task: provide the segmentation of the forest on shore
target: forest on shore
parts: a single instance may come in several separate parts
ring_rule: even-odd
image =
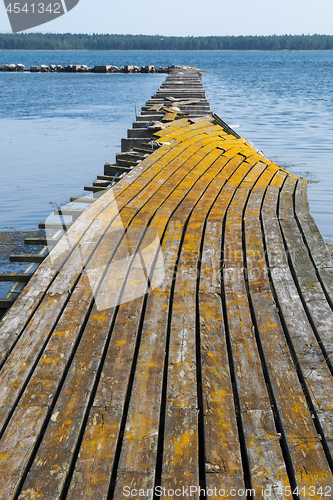
[[[184,37],[153,35],[128,35],[106,34],[65,34],[18,33],[14,34],[0,34],[0,50],[263,50],[267,51],[282,50],[333,50],[333,35],[281,35],[259,36],[217,36],[195,37],[190,36]]]

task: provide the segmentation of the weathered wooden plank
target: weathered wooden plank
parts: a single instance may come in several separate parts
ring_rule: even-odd
[[[228,210],[227,215],[225,233],[224,289],[228,321],[228,325],[240,411],[250,469],[252,486],[261,497],[260,492],[271,485],[288,484],[288,478],[279,442],[279,437],[276,430],[268,392],[266,386],[255,336],[246,289],[243,267],[242,227],[243,211],[252,186],[264,171],[267,166],[260,161],[248,176],[248,187],[244,182],[237,190]],[[272,175],[271,171],[265,179],[268,183]]]
[[[44,238],[26,238],[25,240],[25,244],[29,245],[48,246],[54,246],[58,243],[59,239],[49,238],[50,239]]]
[[[280,212],[282,217],[280,221],[282,233],[288,252],[291,266],[296,287],[305,308],[305,313],[309,320],[314,331],[313,340],[318,342],[317,346],[311,345],[311,349],[315,351],[318,360],[317,365],[321,372],[322,376],[327,377],[330,385],[326,386],[325,395],[329,387],[333,390],[333,381],[330,375],[329,377],[330,367],[327,367],[326,362],[331,360],[333,349],[333,339],[332,335],[333,321],[333,312],[327,301],[320,283],[318,279],[307,249],[303,241],[296,222],[294,219],[293,198],[293,194],[295,186],[294,179],[290,183],[286,182],[280,194]],[[323,424],[326,428],[326,422],[330,417],[331,407],[333,403],[333,398],[330,403],[326,401],[326,407],[320,409],[328,412],[327,417],[323,419]],[[303,344],[298,344],[299,351],[302,357],[309,347]],[[328,436],[329,444],[332,454],[333,447],[331,441],[331,435]],[[319,363],[326,365],[322,370],[319,367]]]
[[[178,198],[179,200],[179,195],[174,198],[176,199]],[[157,411],[159,415],[159,410],[157,406]],[[157,309],[155,308],[156,311],[159,311],[158,307]],[[154,361],[156,361],[156,359],[154,356]],[[134,450],[134,454],[135,452],[137,450]],[[139,421],[141,421],[140,418]],[[157,226],[158,228],[158,225]],[[157,313],[158,315],[158,312]]]
[[[166,411],[165,437],[167,441],[167,446],[165,446],[163,458],[163,474],[161,487],[175,491],[176,489],[182,492],[184,487],[188,492],[187,498],[194,499],[199,498],[199,488],[198,467],[196,457],[198,457],[197,420],[198,409],[194,407],[167,406]],[[175,494],[174,495],[169,498],[177,498]]]
[[[96,372],[101,361],[107,340],[114,311],[114,307],[103,309],[99,313],[99,296],[96,296],[95,304],[77,350],[63,389],[53,413],[46,435],[38,452],[44,457],[42,461],[37,456],[28,476],[27,483],[31,480],[34,484],[38,484],[39,478],[51,476],[44,489],[41,498],[52,498],[65,479],[72,457],[79,434],[88,401],[95,382]],[[55,350],[56,345],[51,343],[40,364],[40,375],[35,377],[35,382],[30,383],[19,406],[22,407],[31,393],[35,394],[35,399],[39,399],[41,406],[41,411],[45,407],[46,391],[38,389],[41,385],[52,385],[51,394],[56,390],[57,386],[53,371],[51,380],[45,376],[49,370],[45,369],[45,363],[48,367],[53,357],[53,362],[59,359],[59,347]],[[106,276],[99,294],[106,301],[105,295],[112,298],[120,292],[118,280],[123,281],[131,259],[128,259],[128,240],[123,239],[117,255],[123,261],[127,258],[127,266],[113,266],[112,280]],[[16,469],[25,464],[27,452],[32,452],[31,448],[33,444],[32,436],[30,436],[29,447],[25,447],[15,461]],[[52,477],[51,472],[57,469],[58,465],[64,470],[64,476]],[[6,435],[11,436],[11,428],[15,421],[14,416],[3,440],[5,450],[7,442]],[[6,484],[6,489],[9,493],[12,485]],[[34,415],[26,415],[25,422]],[[56,442],[57,453],[54,457],[55,443]],[[68,352],[63,353],[64,362]],[[65,439],[61,445],[61,436]],[[70,328],[68,321],[66,326]],[[39,437],[37,432],[35,438]]]
[[[187,100],[179,101],[175,100],[173,103],[174,106],[190,105],[195,104],[199,104],[203,101],[199,100],[193,100],[189,99]],[[207,102],[206,100],[205,102]]]
[[[315,267],[306,247],[294,216],[293,198],[294,192],[294,184],[290,185],[286,183],[281,192],[281,207],[288,203],[289,210],[288,211],[290,218],[281,219],[280,223],[294,274],[294,279],[296,279],[303,300],[308,308],[308,312],[313,322],[317,337],[325,358],[330,358],[333,353],[333,312],[327,300],[320,282],[317,276]]]
[[[281,421],[283,436],[286,440],[293,467],[293,477],[299,490],[316,484],[318,488],[322,484],[329,484],[326,479],[330,476],[330,472],[324,451],[314,425],[301,384],[297,376],[289,350],[270,287],[268,272],[266,267],[264,246],[261,234],[260,212],[262,199],[264,191],[256,190],[251,195],[245,215],[245,227],[249,290],[260,337],[259,346],[262,350],[269,380],[273,393],[275,408],[274,410]],[[279,180],[275,178],[273,183],[276,187],[283,182],[285,175],[279,174]],[[278,191],[274,191],[276,196],[274,203],[278,203]],[[301,498],[307,497],[301,493]]]
[[[43,223],[39,223],[39,229],[59,230],[63,230],[66,231],[71,227],[73,223],[71,222],[62,223],[56,222],[41,222]],[[95,201],[92,197],[92,202]]]
[[[202,258],[199,295],[200,327],[202,366],[202,380],[203,392],[206,458],[206,484],[208,489],[226,490],[226,497],[232,488],[240,489],[244,488],[243,472],[234,401],[225,334],[223,314],[221,300],[221,251],[223,218],[235,188],[223,189],[214,205],[207,222]]]
[[[329,294],[331,307],[333,303],[333,262],[332,257],[318,228],[309,210],[307,195],[307,185],[305,180],[299,179],[297,184],[295,196],[295,212],[298,223],[314,264],[327,293]]]
[[[176,242],[180,239],[185,214],[180,218],[175,216],[175,222],[171,223],[170,230],[163,241],[164,266],[166,271],[170,269],[169,278],[164,280],[163,285],[151,291],[148,299],[146,317],[143,327],[142,337],[129,411],[119,467],[120,482],[116,487],[116,495],[120,494],[124,481],[131,482],[136,475],[148,472],[151,479],[149,486],[153,488],[154,480],[154,468],[156,464],[157,433],[160,410],[158,403],[161,392],[158,388],[161,384],[163,376],[163,369],[164,349],[168,312],[168,298],[166,294],[166,289],[171,287],[173,263],[178,251]],[[193,200],[188,205],[186,196],[196,179],[192,178],[189,185],[184,186],[185,191],[176,190],[168,201],[168,209],[164,209],[161,214],[153,219],[152,225],[160,232],[167,215],[171,215],[173,207],[178,205],[180,199],[184,199],[187,206],[187,214],[200,193],[193,193]],[[93,490],[89,488],[87,484],[79,486],[76,480],[77,473],[82,467],[86,471],[86,464],[79,460],[73,480],[73,484],[70,491],[70,497],[77,498],[78,492],[82,492],[92,498]],[[80,454],[89,454],[91,436],[87,431]],[[213,161],[212,157],[203,159],[201,169],[206,168]],[[159,336],[156,335],[155,325],[159,325]],[[200,174],[200,168],[196,167],[196,178]],[[210,178],[215,174],[208,171]],[[108,482],[105,482],[104,488],[108,488]],[[151,400],[155,401],[154,405],[149,404]],[[88,420],[92,423],[92,414]],[[108,442],[101,445],[108,446]],[[98,467],[98,460],[94,466]]]
[[[303,179],[299,179],[297,183],[295,194],[295,212],[301,227],[315,264],[318,269],[329,267],[329,268],[333,267],[333,263],[331,255],[317,226],[310,212],[307,193],[307,182]]]
[[[198,417],[196,410],[198,403],[197,394],[196,373],[198,369],[196,365],[196,311],[197,271],[203,227],[207,212],[221,189],[217,182],[200,202],[192,214],[186,233],[177,270],[176,284],[174,292],[172,318],[170,336],[167,398],[166,403],[166,418],[164,442],[165,456],[163,457],[162,486],[169,487],[196,486],[197,490],[193,496],[198,498],[199,484],[199,460],[195,461],[192,449],[198,449]],[[184,434],[173,435],[174,430],[179,428]],[[178,453],[174,452],[175,440],[179,443]],[[174,453],[172,458],[169,453]]]
[[[108,162],[104,164],[104,173],[106,176],[110,176],[115,178],[116,179],[119,177],[124,177],[122,176],[126,175],[133,170],[133,167],[119,166],[121,165],[116,164],[112,164]],[[153,153],[155,149],[151,148],[150,147],[149,153]]]
[[[173,133],[177,131],[182,134],[191,124],[189,118],[182,118],[171,124],[165,124],[161,125],[161,130],[155,132],[153,136],[163,137],[167,133]],[[204,126],[212,125],[212,120],[210,116],[206,116],[201,118],[198,122],[202,122],[202,126],[195,127],[192,129],[194,130],[202,128]]]
[[[296,367],[302,380],[302,384],[308,389],[308,403],[311,395],[311,404],[310,411],[315,414],[318,423],[327,429],[327,425],[332,407],[332,400],[330,395],[332,383],[332,378],[305,312],[287,262],[282,236],[277,219],[272,220],[272,215],[276,213],[276,193],[268,191],[263,207],[263,220],[268,258],[272,280],[279,303],[279,308],[288,330],[287,340],[291,347],[293,355],[296,359]],[[271,248],[271,240],[275,241],[273,256]],[[287,216],[285,208],[283,215]],[[328,440],[332,438],[327,435]],[[269,224],[265,224],[268,219]]]
[[[71,216],[74,220],[78,218],[83,212],[83,210],[79,210],[62,208],[60,209],[54,210],[54,214],[56,215],[60,215]]]
[[[173,114],[175,113],[181,115],[186,115],[189,113],[179,110],[181,109],[175,106],[170,107],[164,106],[163,106],[162,110],[168,113]],[[163,119],[162,120],[163,122]]]
[[[33,274],[31,273],[0,273],[0,281],[11,282],[23,282],[25,283],[29,281]]]
[[[9,261],[12,262],[29,262],[40,263],[44,261],[46,259],[47,255],[32,254],[13,254],[9,256]]]
[[[177,116],[177,112],[167,112],[164,116],[161,121],[163,122],[167,122],[175,120],[175,119]]]
[[[197,401],[195,382],[196,377],[195,356],[195,293],[196,279],[190,279],[196,269],[195,262],[198,257],[199,245],[201,230],[195,238],[195,231],[201,229],[202,223],[194,219],[194,226],[189,225],[184,242],[183,250],[177,273],[176,284],[174,296],[170,343],[167,400],[167,409],[175,410],[170,412],[170,422],[166,421],[164,450],[168,450],[163,460],[162,486],[173,488],[177,485],[186,486],[192,485],[196,487],[193,497],[198,497],[199,484],[198,469],[198,464],[194,464],[188,453],[189,449],[198,446],[197,425],[197,417],[192,423],[192,431],[188,433],[187,428],[189,419],[193,420]],[[180,447],[176,457],[172,460],[169,450],[175,448],[173,431],[178,428],[185,431],[184,446],[181,438],[177,437]],[[248,164],[243,166],[243,177],[252,166]],[[234,176],[242,178],[241,167]],[[232,177],[227,184],[233,183]],[[185,473],[186,468],[191,474]]]
[[[23,301],[10,312],[6,322],[5,328],[0,329],[0,353],[1,351],[1,342],[5,342],[7,350],[10,346],[22,332],[22,321],[18,313],[20,309],[24,310],[24,317],[26,318],[27,310],[30,311],[36,307],[36,298],[42,296],[45,286],[49,286],[59,270],[77,244],[77,233],[82,238],[82,230],[86,229],[87,233],[83,237],[90,242],[92,250],[99,239],[101,234],[105,231],[124,205],[147,185],[149,181],[160,174],[163,178],[163,172],[165,164],[157,166],[154,170],[153,164],[150,163],[151,157],[147,160],[148,164],[143,171],[147,175],[140,176],[135,173],[129,174],[125,187],[119,188],[115,187],[111,192],[107,194],[108,199],[102,200],[102,198],[92,206],[85,213],[90,212],[93,221],[95,216],[100,218],[92,224],[90,220],[87,227],[86,216],[81,216],[81,222],[78,221],[76,225],[67,234],[65,239],[60,242],[52,253],[52,261],[48,263],[48,267],[42,267],[41,272],[39,268],[23,293],[25,303]],[[182,151],[189,146],[185,145],[171,151],[167,148],[167,153],[163,155],[166,165]],[[70,261],[70,269],[72,276],[74,269],[82,269],[83,264],[81,251],[79,248],[79,258],[72,255],[72,261]],[[200,140],[201,136],[193,137],[188,141],[190,145]],[[122,194],[125,191],[122,197],[116,203],[115,196],[118,193]],[[32,297],[28,295],[30,289],[34,290],[34,294]],[[131,186],[131,182],[135,179],[137,180],[135,187]],[[141,173],[142,167],[138,167]],[[104,205],[104,210],[100,210]],[[145,171],[149,168],[149,172]]]
[[[162,109],[163,105],[163,103],[159,104],[160,103],[156,104],[150,107],[149,110],[154,111],[158,111]]]
[[[160,203],[165,200],[165,198],[168,194],[171,188],[171,190],[172,190],[171,186],[167,186],[165,189],[165,194],[160,201]],[[185,176],[188,171],[188,167],[184,169],[184,174]],[[101,249],[101,256],[105,255],[105,251]],[[74,303],[74,304],[78,302],[78,298],[76,297],[75,296]],[[146,209],[148,215],[151,211],[151,209],[147,208]],[[216,156],[221,154],[221,152],[217,150]],[[109,282],[109,287],[108,294],[112,294],[110,291],[110,284]],[[67,321],[65,317],[64,319],[64,324]],[[78,314],[76,314],[76,318],[79,318]],[[80,345],[81,347],[82,340],[81,338],[81,342]],[[94,270],[96,266],[93,266]],[[83,287],[83,290],[85,290],[85,287]],[[66,327],[62,327],[62,331],[64,328]],[[109,328],[107,328],[107,331],[109,331]],[[142,230],[141,226],[139,229]],[[122,260],[118,258],[117,260]],[[110,243],[107,244],[110,246]],[[79,432],[79,429],[76,431]],[[84,321],[84,317],[83,315],[83,319]],[[57,349],[57,353],[58,355],[58,351]],[[112,284],[114,281],[113,279]],[[178,199],[179,201],[179,196]],[[51,341],[52,343],[52,338]]]
[[[12,306],[15,301],[15,299],[3,298],[1,298],[0,301],[0,309],[8,309]]]
[[[84,190],[88,192],[90,192],[97,193],[102,192],[108,189],[106,186],[100,187],[102,186],[86,186],[88,185],[84,186]],[[70,213],[69,215],[71,215]]]

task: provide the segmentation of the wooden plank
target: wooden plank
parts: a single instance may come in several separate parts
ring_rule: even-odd
[[[73,312],[70,310],[74,307],[78,307],[76,305],[80,299],[79,300],[80,294],[80,288],[85,294],[86,286],[84,283],[85,282],[87,278],[86,279],[83,274],[82,280],[83,278],[83,283],[81,287],[77,286],[74,293],[72,301],[69,301],[69,305],[67,308],[67,310],[69,306],[68,314],[67,312],[68,318],[69,318],[73,316]],[[75,336],[77,336],[80,329],[80,324],[76,326],[76,330],[74,332],[74,338],[73,340],[70,336],[70,341],[75,343]],[[44,374],[39,376],[38,380],[41,380],[41,377],[44,381],[44,384],[47,384],[47,380],[45,377],[45,369],[44,369],[43,373]],[[5,405],[5,401],[4,397],[2,398],[4,405],[3,411],[6,411],[6,408],[8,408],[9,402],[7,397],[7,405]],[[60,328],[60,333],[64,331],[66,327],[64,326],[59,325],[56,330],[56,333]],[[20,464],[20,461],[24,460],[24,454],[22,450],[21,454],[20,459],[21,460],[17,460],[18,468]],[[103,255],[105,255],[105,250],[101,249],[100,252],[100,258],[103,263]],[[114,286],[115,281],[114,279],[109,283],[108,284],[108,294],[110,294],[110,290],[111,282]],[[108,255],[110,251],[110,241],[106,241],[105,244],[108,249]],[[55,338],[55,342],[57,340],[57,336],[55,332],[50,341],[50,345],[52,345],[52,339]],[[166,196],[168,192],[169,194],[170,186],[168,186],[164,188],[165,190],[165,194]],[[55,351],[57,358],[56,358],[58,361],[59,357],[59,349],[58,347]],[[188,172],[188,167],[183,167],[184,174],[185,176]],[[146,207],[146,213],[150,215],[151,213],[151,208]],[[10,429],[6,431],[6,436],[8,431],[8,439],[10,440],[11,433]],[[70,350],[66,350],[66,356],[63,360],[64,363],[66,358],[70,353]],[[85,300],[81,299],[82,305],[86,305],[86,302],[87,298],[83,299]],[[79,317],[80,317],[77,310],[75,316],[76,317],[76,321],[78,321]],[[70,320],[66,319],[66,315],[65,315],[63,320],[65,324]],[[159,202],[160,203],[164,202],[165,197],[164,195]],[[38,350],[35,345],[35,347],[34,348],[30,342],[31,346],[30,348],[38,351]],[[82,320],[83,322],[85,317],[83,313],[84,309],[81,314],[83,315]],[[54,378],[53,380],[54,374],[52,370],[52,379],[54,384]],[[36,390],[34,388],[34,384],[32,382],[32,390]],[[10,398],[14,397],[14,393],[10,394]],[[79,428],[75,428],[75,432],[79,432]],[[222,153],[218,150],[216,154],[219,155]],[[8,371],[7,377],[13,377],[11,376]],[[112,237],[113,236],[112,231],[110,231],[110,236]],[[27,452],[31,452],[30,447],[27,451]],[[26,357],[26,350],[24,350],[24,354]],[[26,370],[26,365],[28,363],[26,362],[24,366]],[[42,384],[39,381],[37,385],[38,385]],[[96,266],[94,264],[93,268],[94,270]],[[115,244],[114,241],[114,236],[113,239],[113,244]],[[109,331],[109,327],[108,326],[107,331],[108,332]],[[17,353],[17,349],[13,352]],[[104,335],[108,334],[105,331]],[[80,347],[82,343],[82,338],[81,340]],[[9,364],[9,368],[11,366],[10,362]],[[177,197],[178,202],[179,202],[179,198]],[[45,392],[43,390],[43,395],[44,395]],[[48,359],[48,357],[46,354],[46,358]],[[101,267],[102,263],[100,263]],[[112,317],[111,315],[111,319],[112,321]],[[48,352],[48,348],[46,352]],[[53,390],[55,391],[55,387]],[[128,210],[128,208],[125,209]],[[90,349],[89,352],[91,352]],[[120,260],[122,259],[117,259]],[[91,291],[90,294],[91,296]],[[112,292],[111,295],[112,297]],[[95,315],[96,317],[96,312]],[[12,420],[13,421],[16,419]]]
[[[83,212],[84,210],[67,209],[63,208],[61,209],[54,210],[54,215],[61,215],[68,216],[72,216],[74,220],[80,216]]]
[[[95,186],[84,186],[84,190],[86,191],[95,193],[102,192],[108,189],[107,187]]]
[[[149,108],[149,110],[154,111],[160,111],[163,107],[163,103],[159,103],[161,104],[156,104]]]
[[[121,177],[121,174],[120,176],[110,175],[97,175],[97,179],[100,180],[110,181],[111,182],[118,178],[116,177]],[[150,155],[142,155],[142,159],[143,159],[149,156]]]
[[[168,113],[173,114],[175,113],[181,115],[185,115],[189,113],[180,110],[179,108],[175,107],[169,107],[163,106],[163,111],[167,112]],[[163,122],[163,119],[162,120]]]
[[[8,309],[12,306],[15,301],[15,299],[0,298],[0,309]]]
[[[106,209],[106,211],[100,221],[96,221],[93,228],[92,228],[95,233],[95,237],[93,232],[88,233],[87,238],[91,245],[97,242],[100,237],[101,233],[101,229],[104,227],[108,227],[110,223],[117,214],[118,210],[116,205],[112,206],[111,204],[111,210]],[[81,254],[78,256],[73,256],[69,264],[72,280],[76,275],[75,270],[76,268],[76,273],[80,271],[83,263]],[[156,187],[160,186],[160,182],[158,182]],[[152,185],[151,186],[151,194],[153,194]],[[170,176],[172,172],[168,172],[168,176]],[[192,139],[193,144],[196,139]],[[66,246],[68,240],[66,240]],[[8,340],[6,337],[6,343]],[[161,173],[162,177],[164,175]],[[197,147],[200,149],[200,146]]]
[[[199,490],[198,423],[198,415],[196,409],[198,405],[196,375],[198,368],[196,364],[196,314],[197,270],[203,227],[207,212],[218,194],[222,186],[218,183],[213,183],[211,188],[199,202],[192,214],[186,232],[178,265],[173,301],[169,351],[168,382],[166,398],[166,415],[162,477],[162,487],[170,488],[195,486],[197,490],[192,496],[197,499]]]
[[[59,239],[49,238],[26,238],[24,242],[28,245],[47,246],[54,246],[58,243]]]
[[[189,100],[185,100],[179,101],[175,100],[173,103],[174,106],[191,105],[195,104],[199,104],[203,102],[206,102],[207,104],[207,101],[195,100],[187,99]]]
[[[318,269],[333,267],[333,262],[332,257],[318,228],[310,212],[307,193],[307,182],[303,179],[299,179],[297,183],[295,194],[295,212],[296,216],[299,221],[308,246],[315,264]]]
[[[276,213],[276,193],[269,191],[263,207],[263,219],[269,264],[271,269],[271,276],[279,303],[278,306],[288,328],[288,335],[287,340],[291,347],[293,355],[296,359],[296,367],[303,384],[307,389],[308,399],[311,403],[310,411],[325,429],[329,430],[328,423],[332,406],[332,401],[330,395],[332,380],[331,375],[323,358],[322,353],[305,312],[287,262],[283,241],[279,225],[276,219],[272,220],[272,215]],[[273,255],[271,241],[275,242]],[[326,439],[331,439],[330,432]],[[323,470],[323,477],[327,471]],[[287,215],[284,208],[284,215]]]
[[[66,231],[71,227],[73,223],[71,222],[62,223],[56,222],[42,222],[40,223],[39,224],[39,229],[49,229],[62,230]],[[92,197],[92,202],[95,201]],[[70,200],[73,201],[75,200]]]
[[[245,226],[248,278],[249,278],[249,291],[260,337],[259,346],[262,350],[275,404],[274,410],[281,421],[283,437],[286,441],[293,465],[293,477],[299,490],[303,488],[307,489],[312,485],[328,484],[326,478],[331,476],[328,464],[310,412],[288,348],[276,305],[271,291],[268,273],[266,266],[264,245],[261,235],[260,211],[264,191],[256,190],[251,195],[245,215]],[[273,185],[277,186],[282,184],[285,176],[280,174],[278,180],[275,175]],[[278,200],[278,191],[274,190],[276,205]],[[305,499],[306,495],[301,493],[300,497]]]
[[[305,180],[299,179],[296,189],[295,198],[295,210],[296,218],[301,229],[302,234],[317,272],[329,298],[331,307],[333,304],[333,262],[332,257],[318,228],[314,220],[309,211],[307,195],[307,184]]]
[[[216,488],[220,491],[223,486],[226,490],[232,487],[240,488],[244,487],[242,466],[241,461],[232,391],[230,380],[230,375],[224,367],[228,365],[225,347],[223,343],[223,318],[220,297],[220,282],[218,277],[220,273],[220,243],[223,216],[223,208],[227,199],[226,193],[233,196],[226,184],[214,205],[212,213],[208,220],[202,257],[203,268],[200,278],[199,301],[201,346],[202,354],[202,383],[203,391],[206,461],[206,480],[208,489]],[[234,171],[237,159],[233,160],[225,168],[225,172],[230,167],[229,174]],[[213,240],[210,230],[214,223],[214,236]],[[208,259],[215,264],[211,267],[206,264]],[[196,223],[201,225],[197,219]]]
[[[203,249],[199,296],[200,328],[202,359],[202,381],[204,396],[205,419],[204,417],[206,456],[206,480],[207,488],[225,489],[228,498],[230,488],[244,488],[243,470],[236,418],[236,413],[228,358],[221,298],[221,253],[223,220],[229,203],[235,190],[234,186],[226,186],[222,191],[216,202],[208,218]]]
[[[114,164],[109,163],[105,163],[104,168],[104,174],[108,176],[112,176],[116,177],[116,178],[122,174],[126,174],[132,171],[134,169],[131,167],[126,167]],[[150,152],[153,153],[153,151]]]
[[[9,261],[12,262],[29,262],[40,263],[42,262],[46,259],[46,255],[23,254],[22,254],[13,254],[9,256]]]
[[[209,123],[212,124],[213,120],[211,116],[207,115],[209,116],[204,116],[197,118],[182,118],[172,123],[163,124],[160,131],[158,131],[159,135],[159,137],[163,137],[165,131],[166,131],[170,134],[171,132],[175,132],[176,130],[181,131],[181,129],[185,129],[186,128],[191,124],[195,124],[201,122]]]
[[[95,179],[97,180],[93,181],[93,187],[98,187],[109,188],[112,183],[113,182],[109,180],[105,180]],[[116,182],[116,179],[113,180]]]
[[[175,202],[180,199],[182,199],[182,195],[179,194],[175,192],[174,195]],[[153,306],[153,308],[154,312],[158,314],[159,313],[161,309],[160,307],[156,307],[156,303],[154,308]],[[138,418],[137,421],[139,425],[140,422],[140,430],[142,427],[142,419]],[[135,456],[137,456],[138,451],[135,447],[134,453],[135,451]],[[159,410],[157,405],[156,407],[156,411],[159,416]],[[147,457],[145,453],[144,452],[142,456],[140,453],[140,457],[141,456]],[[141,402],[141,406],[143,409],[146,405],[142,405],[142,400]],[[155,384],[151,386],[150,383],[148,386],[154,388]],[[80,474],[80,477],[85,476],[85,474]],[[139,459],[137,457],[136,459],[136,463],[137,463]],[[89,446],[87,445],[86,449],[89,450]],[[89,432],[87,435],[87,440],[89,437]],[[129,476],[124,473],[124,474],[128,479],[128,477]],[[156,227],[160,226],[159,222]],[[171,278],[172,276],[172,268],[171,271]],[[156,362],[156,359],[154,355],[154,359]],[[145,350],[141,351],[145,353]],[[141,374],[144,371],[140,371]],[[136,394],[136,391],[134,391],[134,394]],[[104,443],[102,443],[102,446],[104,446]],[[166,268],[168,269],[168,265]],[[166,308],[166,312],[167,314],[167,310]],[[145,338],[145,336],[142,337]],[[141,430],[144,431],[144,429]],[[170,199],[169,202],[170,204]],[[133,433],[133,428],[132,431]],[[89,439],[88,442],[89,444]]]
[[[36,306],[36,301],[38,301],[73,251],[80,240],[84,237],[91,242],[97,242],[100,236],[108,227],[121,208],[153,179],[162,172],[172,159],[177,157],[180,151],[185,150],[189,145],[199,141],[203,137],[199,135],[190,139],[187,143],[175,148],[177,141],[161,150],[154,153],[139,167],[122,181],[122,185],[114,187],[112,191],[106,194],[85,211],[80,220],[68,232],[66,236],[52,252],[52,262],[48,261],[45,265],[40,266],[14,306],[6,316],[6,323],[0,330],[0,353],[4,352],[2,345],[6,346],[5,353],[21,334],[29,316]],[[93,224],[94,218],[103,213],[100,220]],[[157,163],[163,158],[163,165]],[[4,360],[7,354],[1,354]],[[75,263],[80,265],[80,259]],[[20,318],[23,313],[24,321]],[[30,290],[35,291],[30,295]],[[137,181],[133,187],[133,181]]]
[[[255,182],[265,170],[266,165],[260,161],[250,172],[247,178],[237,190],[227,212],[224,246],[224,289],[228,321],[228,326],[240,412],[251,476],[252,487],[256,492],[260,492],[271,485],[288,484],[288,478],[276,428],[259,355],[248,301],[243,268],[242,227],[243,211],[248,197]],[[271,176],[269,171],[268,182]]]
[[[317,340],[316,356],[318,357],[318,363],[326,364],[331,358],[333,351],[333,337],[332,333],[333,323],[333,313],[331,308],[327,301],[320,283],[318,279],[307,249],[303,241],[296,222],[294,218],[293,197],[294,188],[296,183],[292,180],[284,185],[280,195],[280,213],[284,218],[280,220],[282,234],[284,238],[287,248],[296,286],[304,307],[306,308],[305,313],[309,320],[314,331],[313,340]],[[326,422],[330,417],[331,406],[333,403],[333,401],[321,409],[329,412],[325,418],[323,413],[323,426],[326,427]],[[304,355],[307,345],[298,345],[301,355]],[[333,449],[333,445],[330,434],[328,438],[332,454]],[[329,376],[330,368],[326,366],[326,377],[332,380]],[[333,387],[332,382],[326,389]],[[314,345],[310,347],[314,350]]]
[[[205,130],[209,132],[211,130],[215,130],[214,126],[211,120],[205,120],[192,124],[189,128],[188,120],[185,118],[186,122],[179,120],[184,127],[182,128],[171,128],[171,126],[166,127],[161,130],[154,133],[152,137],[158,141],[168,139],[176,138],[180,141],[184,140],[190,136],[192,132],[202,133]]]
[[[167,232],[166,240],[163,238],[163,254],[166,258],[164,265],[171,273],[169,279],[165,279],[163,287],[152,290],[148,299],[146,317],[143,330],[134,383],[127,422],[119,468],[119,481],[117,481],[117,492],[122,490],[121,484],[132,484],[136,475],[140,474],[138,478],[147,473],[150,479],[149,484],[152,488],[153,472],[156,462],[157,435],[154,430],[158,425],[160,408],[157,403],[151,407],[149,403],[152,390],[155,395],[162,392],[157,390],[160,386],[163,375],[163,365],[165,337],[167,328],[168,300],[165,287],[170,288],[172,277],[172,264],[177,254],[177,247],[175,242],[179,241],[182,228],[181,219],[177,217],[172,225],[171,236]],[[203,159],[200,169],[198,165],[195,171],[196,175],[191,179],[190,183],[185,182],[184,187],[176,190],[168,200],[168,206],[162,212],[153,219],[152,224],[159,233],[166,222],[165,217],[170,215],[181,199],[186,199],[186,195],[200,175],[200,171],[206,169],[213,160],[213,156]],[[80,477],[85,476],[86,464],[80,460],[74,475],[75,486],[72,487],[70,497],[76,498],[82,488],[78,485],[75,479],[77,473]],[[80,453],[87,458],[87,454],[91,448],[91,439],[88,429],[92,424],[93,416],[91,412],[90,421]],[[83,491],[90,499],[96,491],[93,487],[92,490],[84,480],[86,485]],[[156,332],[152,326],[158,324],[164,330],[156,337]],[[101,446],[109,448],[109,441],[101,442]],[[99,462],[103,457],[94,462],[94,467],[100,467]],[[194,193],[191,204],[195,203],[196,198]],[[108,479],[103,487],[108,488]],[[137,442],[139,446],[133,446],[133,442]],[[172,254],[165,246],[172,249]],[[94,449],[98,442],[94,441]],[[157,361],[162,360],[161,366]],[[110,365],[109,370],[113,369]]]
[[[132,445],[130,449],[130,454],[128,457],[129,447],[125,448],[122,456],[126,457],[126,462],[124,463],[130,464],[134,459],[136,464],[141,460],[143,460],[143,464],[145,464],[147,459],[147,454],[149,457],[150,453],[145,447],[140,454],[138,458],[138,448]],[[145,431],[146,427],[142,428],[142,423],[147,421],[141,417],[139,412],[139,414],[134,421],[136,424],[132,426],[134,427],[130,426],[131,432],[130,434],[131,438],[128,442],[131,443],[131,440],[133,440],[133,434],[135,428],[135,431],[137,436],[137,440],[141,435],[142,437]],[[147,370],[142,369],[139,373],[144,373],[148,372],[148,373],[152,370],[148,368],[150,366],[149,361],[156,366],[156,361],[158,358],[155,351],[154,355],[151,359],[150,354],[147,361]],[[155,425],[149,418],[150,425],[147,425],[147,428],[155,428],[157,424],[156,423],[156,419],[158,423],[159,413],[159,408],[157,404],[154,408],[155,414]],[[136,407],[145,408],[150,405],[145,405],[142,398],[145,393],[144,391],[139,391],[140,399],[140,405],[137,404]],[[164,343],[159,347],[160,351],[160,355],[163,360],[164,354]],[[142,348],[142,353],[145,353],[147,349],[149,353],[148,344],[149,346],[149,337],[145,343],[146,348]],[[144,387],[152,387],[152,390],[156,385],[156,378],[153,383],[144,384]],[[125,473],[121,473],[121,478],[127,477],[128,482],[131,477],[128,472],[125,476]],[[154,307],[155,314],[159,314],[161,307]],[[155,465],[155,458],[153,455],[152,462]],[[176,217],[175,224],[179,217],[179,216]],[[138,393],[138,391],[134,391],[134,395]],[[171,275],[172,277],[172,269],[170,269]],[[138,442],[142,443],[142,438]],[[156,398],[154,395],[153,399],[156,400]],[[132,456],[133,460],[130,460]],[[132,474],[138,474],[136,472]],[[127,423],[131,422],[131,420]]]
[[[31,273],[0,273],[0,281],[9,282],[28,282],[30,278],[31,278],[33,274]]]
[[[317,270],[313,263],[312,255],[308,253],[308,249],[304,242],[296,220],[294,218],[294,209],[293,202],[290,206],[290,219],[282,219],[280,223],[287,248],[294,275],[303,300],[308,308],[308,312],[313,322],[317,337],[325,358],[329,358],[333,352],[333,312],[327,300],[320,282],[317,276]],[[286,184],[281,191],[281,208],[287,201],[293,201],[293,185]]]
[[[161,121],[164,122],[171,121],[175,120],[175,119],[177,116],[177,112],[169,112],[165,114]]]

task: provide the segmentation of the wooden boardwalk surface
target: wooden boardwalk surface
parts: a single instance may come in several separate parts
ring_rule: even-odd
[[[153,151],[83,212],[37,270],[0,324],[0,500],[34,500],[154,498],[154,487],[166,488],[164,498],[199,498],[199,488],[205,489],[208,498],[246,498],[245,490],[255,490],[255,498],[266,499],[309,498],[326,499],[333,495],[333,262],[308,208],[306,182],[271,162],[214,116],[192,112],[181,116],[179,99],[200,99],[204,95],[198,70],[174,69],[156,98],[168,98],[172,106],[164,110],[150,101],[142,112],[165,120],[151,126]]]

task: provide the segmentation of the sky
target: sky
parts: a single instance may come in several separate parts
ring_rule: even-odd
[[[187,36],[234,35],[307,34],[333,34],[333,0],[238,0],[234,2],[223,0],[169,0],[165,2],[153,2],[149,0],[80,0],[78,5],[61,17],[39,27],[27,31],[34,32],[57,33],[71,32],[76,33],[96,33],[164,35]],[[3,1],[0,0],[0,32],[10,33],[11,29]],[[44,0],[46,4],[50,0]]]

